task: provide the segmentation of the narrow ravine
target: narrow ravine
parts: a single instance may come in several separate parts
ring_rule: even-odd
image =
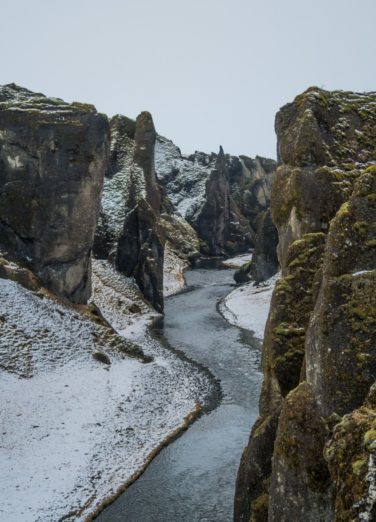
[[[126,521],[131,522],[230,522],[232,517],[235,482],[241,454],[249,436],[250,428],[256,418],[261,380],[260,365],[260,351],[261,343],[248,332],[232,326],[221,317],[217,310],[217,302],[231,290],[233,270],[206,270],[198,269],[186,273],[188,290],[166,300],[164,324],[158,334],[163,336],[168,343],[191,359],[208,368],[215,377],[220,380],[223,396],[217,407],[204,414],[180,437],[161,452],[138,480],[96,519],[102,522]]]

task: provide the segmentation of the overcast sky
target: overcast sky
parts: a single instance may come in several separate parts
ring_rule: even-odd
[[[15,82],[30,89],[70,101],[76,100],[95,104],[97,109],[110,115],[121,113],[134,118],[142,109],[151,111],[158,132],[171,139],[186,153],[196,150],[217,151],[220,144],[229,153],[275,157],[274,117],[277,110],[312,84],[326,88],[361,91],[376,90],[376,0],[100,0],[0,0],[0,45],[1,53],[0,84]]]

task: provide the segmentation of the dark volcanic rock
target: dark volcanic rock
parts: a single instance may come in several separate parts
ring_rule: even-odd
[[[277,273],[279,266],[277,253],[278,237],[278,232],[272,220],[270,208],[260,215],[257,228],[255,249],[250,266],[249,271],[253,279],[257,282],[265,281]]]
[[[248,261],[248,262],[244,264],[234,272],[234,279],[237,284],[240,284],[248,282],[251,280],[251,272],[250,274],[251,269],[252,261]]]
[[[376,124],[375,93],[362,94],[338,91],[329,92],[313,87],[282,108],[276,116],[276,129],[278,140],[278,153],[279,165],[272,193],[272,215],[279,232],[279,257],[283,274],[286,267],[285,258],[290,244],[308,232],[328,232],[330,222],[343,202],[347,201],[351,194],[354,180],[360,175],[363,166],[375,160]]]
[[[91,251],[98,215],[104,172],[107,165],[109,144],[109,130],[107,118],[97,112],[93,106],[76,103],[68,104],[59,99],[48,98],[11,84],[0,88],[0,241],[9,253],[29,266],[47,287],[56,293],[78,303],[86,302],[91,293]]]
[[[344,521],[365,520],[372,521],[376,520],[376,504],[375,500],[376,478],[376,385],[373,385],[365,402],[357,409],[343,418],[336,426],[332,437],[325,447],[324,455],[327,462],[334,487],[335,495],[334,502],[336,522]]]
[[[214,255],[235,254],[238,252],[246,251],[250,246],[252,238],[249,225],[245,219],[241,214],[236,204],[230,194],[230,190],[228,180],[228,169],[225,156],[221,147],[217,158],[215,168],[211,173],[206,183],[206,197],[194,224],[200,238],[204,243],[202,249],[204,254],[209,255]]]
[[[253,159],[243,155],[238,157],[234,156],[227,156],[227,160],[229,171],[229,181],[231,194],[238,206],[242,214],[248,221],[254,232],[257,232],[258,225],[260,218],[270,206],[270,201],[272,182],[274,178],[276,169],[276,162],[271,159],[264,158],[257,156]]]
[[[98,257],[111,258],[118,270],[126,275],[134,277],[144,295],[158,311],[163,311],[163,268],[165,235],[159,223],[162,201],[161,191],[156,178],[154,166],[154,150],[156,135],[151,115],[143,111],[135,122],[119,115],[111,119],[111,149],[110,168],[106,175],[102,201],[102,208],[95,243],[95,252]]]
[[[322,281],[307,333],[306,352],[307,381],[314,384],[315,395],[322,415],[328,416],[335,412],[340,415],[348,413],[362,404],[375,380],[376,370],[376,200],[376,165],[365,170],[357,181],[351,198],[340,209],[331,223],[327,241],[322,271]]]
[[[156,168],[159,180],[175,208],[196,230],[202,242],[202,252],[206,255],[216,255],[221,252],[230,255],[246,251],[255,241],[258,217],[270,206],[270,188],[276,165],[275,161],[257,157],[254,161],[246,156],[236,157],[227,155],[223,156],[223,151],[218,155],[199,152],[189,156],[182,155],[179,148],[165,138],[158,136],[156,147]],[[210,219],[211,213],[211,219],[217,221],[215,236],[210,238],[209,245],[206,225]],[[218,226],[222,219],[226,218],[227,213],[231,220],[226,227]]]
[[[269,521],[274,522],[288,522],[294,520],[302,520],[322,522],[332,522],[333,518],[332,497],[332,491],[330,485],[330,475],[324,460],[323,448],[329,432],[327,424],[320,414],[311,388],[305,381],[289,394],[284,402],[279,422],[274,449],[272,481],[270,486]]]
[[[272,191],[272,214],[279,233],[279,256],[283,277],[277,284],[272,300],[263,347],[263,364],[264,380],[260,403],[260,426],[273,416],[279,417],[276,441],[270,429],[265,435],[254,429],[242,459],[236,493],[235,520],[272,521],[304,519],[308,522],[331,521],[373,520],[375,512],[375,465],[367,441],[373,438],[371,426],[376,414],[372,400],[364,403],[376,371],[375,232],[376,215],[375,200],[376,93],[360,94],[336,91],[332,93],[312,88],[281,109],[276,118],[280,163]],[[262,467],[255,447],[274,447]],[[256,484],[249,470],[256,467],[258,471]],[[349,415],[336,427],[343,414]]]

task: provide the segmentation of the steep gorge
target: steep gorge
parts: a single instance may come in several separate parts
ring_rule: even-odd
[[[376,172],[376,93],[361,94],[338,91],[330,92],[312,87],[280,110],[276,117],[276,129],[278,140],[278,167],[272,194],[271,211],[279,236],[278,251],[282,274],[273,295],[263,346],[263,365],[264,379],[260,401],[260,416],[254,426],[239,469],[235,502],[235,521],[253,522],[294,520],[327,521],[374,520],[376,515],[375,476],[375,427],[376,417],[373,385],[376,366],[376,288],[375,267],[376,210],[375,206]]]
[[[376,94],[309,89],[281,109],[275,118],[278,141],[278,169],[272,159],[228,156],[221,148],[218,154],[183,155],[173,143],[157,134],[151,115],[145,111],[134,121],[120,114],[109,120],[92,106],[49,98],[11,84],[0,88],[0,275],[6,307],[15,294],[22,303],[32,303],[35,337],[29,336],[24,317],[13,319],[9,312],[0,316],[2,371],[30,379],[44,356],[58,365],[62,344],[69,346],[69,357],[87,361],[87,354],[108,365],[130,356],[150,363],[140,348],[116,333],[94,304],[86,305],[91,293],[91,253],[127,277],[134,278],[143,295],[158,312],[163,312],[165,291],[163,282],[168,262],[182,271],[199,257],[235,255],[256,247],[253,262],[240,270],[241,277],[263,281],[277,271],[276,242],[282,275],[274,290],[263,346],[263,378],[259,414],[244,452],[238,474],[235,503],[235,522],[331,521],[376,520],[376,251]],[[69,329],[86,334],[77,357],[75,335],[65,335]],[[127,305],[135,315],[142,313],[139,305]],[[60,327],[51,329],[49,315]],[[123,308],[123,301],[118,297],[116,307]]]

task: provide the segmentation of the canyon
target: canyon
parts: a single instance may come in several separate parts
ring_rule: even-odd
[[[212,520],[244,522],[376,520],[376,93],[355,93],[310,87],[276,114],[277,160],[229,155],[220,146],[218,152],[185,155],[172,141],[158,134],[151,114],[143,111],[134,121],[123,114],[107,118],[91,105],[50,98],[10,83],[0,88],[0,387],[5,406],[0,457],[4,471],[2,512],[7,520],[112,520],[123,520],[122,501],[132,520]],[[147,501],[149,484],[163,476],[174,492],[161,493],[157,514]],[[187,483],[200,475],[191,494],[197,505],[183,501],[177,482]],[[192,460],[192,477],[179,475],[179,468],[193,450],[203,457]],[[100,515],[100,511],[127,489],[122,497]],[[178,463],[173,475],[169,458]],[[213,470],[210,479],[202,464]],[[161,450],[142,478],[138,478]]]

